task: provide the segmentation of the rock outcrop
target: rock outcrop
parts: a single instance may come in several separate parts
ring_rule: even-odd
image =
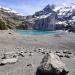
[[[56,54],[52,53],[48,54],[46,54],[42,60],[41,64],[40,65],[37,69],[36,75],[65,75],[69,72],[65,65]]]
[[[26,30],[32,29],[32,23],[31,23],[27,21],[23,21],[20,25],[15,28],[19,29]]]

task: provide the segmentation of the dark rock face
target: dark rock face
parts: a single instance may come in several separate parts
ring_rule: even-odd
[[[48,54],[45,56],[44,57],[42,60],[41,64],[37,69],[36,75],[65,75],[69,72],[66,68],[65,64],[61,61],[59,57],[53,53],[49,53],[51,54]]]
[[[64,30],[65,28],[64,24],[56,24],[55,26],[55,30]]]
[[[51,13],[53,14],[49,14],[51,15],[46,18],[42,18],[42,19],[35,20],[35,25],[34,23],[33,29],[37,30],[50,31],[57,30],[64,29],[64,25],[62,24],[55,24],[56,20],[56,13]]]
[[[49,24],[48,19],[39,19],[41,20],[37,20],[36,19],[35,24],[33,28],[36,30],[43,30],[41,31],[49,30],[53,30],[53,25],[51,24]]]
[[[31,29],[32,29],[32,24],[30,23],[31,22],[25,21],[23,22],[18,26],[15,28],[20,29],[26,30]]]
[[[75,26],[73,25],[68,25],[64,28],[70,32],[75,32]]]
[[[53,12],[54,7],[56,7],[54,5],[50,5],[48,4],[44,9],[40,11],[35,13],[34,15],[37,16],[46,15]]]
[[[54,17],[56,16],[52,14],[46,18],[39,19],[35,21],[34,29],[39,30],[53,30],[53,25],[52,20],[54,23]]]

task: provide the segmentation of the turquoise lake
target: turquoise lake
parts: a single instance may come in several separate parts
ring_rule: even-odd
[[[30,30],[15,30],[16,32],[22,35],[52,35],[59,34],[59,32],[57,31],[42,31]]]

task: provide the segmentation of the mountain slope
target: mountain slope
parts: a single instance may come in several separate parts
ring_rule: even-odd
[[[5,22],[5,23],[8,27],[14,29],[12,28],[16,28],[16,26],[18,26],[25,18],[25,17],[19,14],[15,11],[11,9],[4,7],[0,6],[0,19]]]
[[[62,29],[66,29],[64,28],[69,26],[69,29],[71,26],[71,29],[75,28],[75,4],[70,4],[68,5],[64,5],[57,7],[53,8],[55,7],[52,8],[52,5],[50,8],[50,5],[48,5],[42,10],[38,12],[37,12],[34,14],[36,17],[37,18],[35,22],[34,29],[41,30],[53,30]]]

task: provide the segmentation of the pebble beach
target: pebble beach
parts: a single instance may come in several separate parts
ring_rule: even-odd
[[[36,75],[36,70],[45,54],[50,52],[51,51],[55,52],[56,53],[61,53],[59,54],[58,55],[62,54],[60,55],[63,55],[61,59],[66,65],[68,68],[70,72],[69,71],[68,75],[74,75],[75,73],[75,33],[64,32],[63,34],[50,36],[51,35],[41,35],[33,36],[35,35],[29,36],[22,36],[18,33],[14,32],[16,31],[10,30],[2,30],[4,31],[0,31],[0,63],[2,60],[3,54],[7,52],[15,52],[20,54],[17,62],[13,64],[7,64],[2,66],[1,64],[0,69],[0,75]],[[64,50],[72,52],[70,53],[72,54],[67,54],[66,56],[64,51],[66,51]],[[57,51],[59,52],[56,52]]]

